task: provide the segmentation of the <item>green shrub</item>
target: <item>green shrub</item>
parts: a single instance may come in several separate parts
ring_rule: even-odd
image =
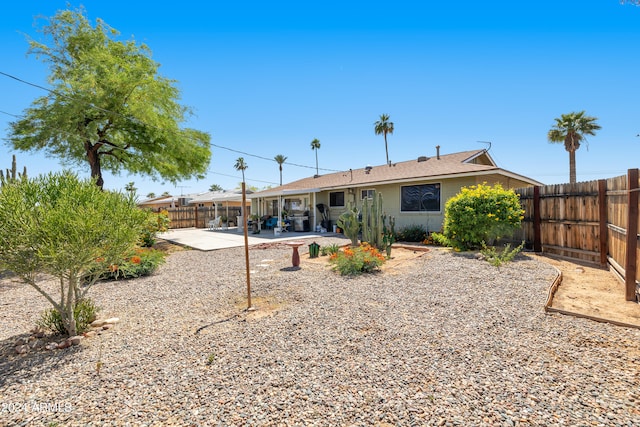
[[[141,237],[141,245],[144,247],[152,247],[156,242],[156,237],[158,233],[167,231],[170,221],[168,211],[163,210],[158,213],[153,213],[148,209],[149,215],[143,229]]]
[[[124,257],[120,263],[109,265],[108,270],[103,277],[105,279],[127,279],[150,275],[162,264],[165,262],[165,252],[159,250],[148,248],[138,248],[133,252]]]
[[[520,204],[519,197],[513,190],[504,190],[501,185],[497,184],[492,187],[485,184],[475,186],[463,187],[460,193],[448,200],[445,206],[445,216],[443,230],[443,234],[455,249],[464,250],[479,248],[483,241],[488,242],[510,234],[516,229],[520,227],[524,212]]]
[[[101,190],[93,180],[81,180],[69,171],[32,178],[13,181],[0,187],[0,270],[10,270],[23,282],[31,286],[47,299],[60,314],[66,330],[73,336],[77,333],[74,317],[74,308],[78,301],[86,296],[90,288],[100,277],[104,270],[95,268],[99,258],[104,268],[120,260],[123,254],[131,251],[139,241],[148,213],[138,208],[133,195]],[[59,284],[55,292],[47,292],[39,283],[45,276],[54,277]]]
[[[88,298],[84,298],[77,301],[74,307],[74,317],[76,325],[76,333],[80,334],[88,330],[91,323],[97,318],[97,314],[100,309],[96,306],[92,300]],[[60,312],[56,308],[51,308],[44,311],[37,323],[38,326],[52,331],[57,335],[67,335],[68,332]]]
[[[443,246],[447,247],[452,245],[451,241],[441,233],[437,233],[433,232],[435,233],[431,233],[429,237],[425,242],[431,243],[439,246]]]
[[[343,251],[339,251],[331,255],[330,262],[334,264],[334,270],[338,271],[341,275],[359,275],[363,273],[371,272],[379,268],[385,262],[385,258],[376,248],[371,246],[366,242],[357,247],[344,249]]]
[[[483,241],[481,253],[487,261],[493,266],[498,267],[504,263],[512,261],[518,253],[520,253],[524,247],[525,242],[523,241],[520,245],[512,249],[511,248],[511,244],[506,244],[503,249],[500,253],[495,247],[496,246],[487,247]]]
[[[424,226],[416,224],[414,224],[405,227],[396,232],[396,241],[413,242],[423,242],[427,237],[427,232]]]
[[[341,247],[337,244],[332,244],[330,245],[321,247],[320,252],[321,256],[332,255],[338,252],[340,248]]]

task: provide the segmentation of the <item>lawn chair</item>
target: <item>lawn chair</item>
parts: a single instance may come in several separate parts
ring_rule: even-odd
[[[209,230],[217,230],[221,229],[221,216],[219,216],[214,219],[209,221],[208,226]]]
[[[272,218],[268,218],[265,222],[265,225],[266,229],[272,229],[277,226],[278,218],[276,217],[270,217]]]

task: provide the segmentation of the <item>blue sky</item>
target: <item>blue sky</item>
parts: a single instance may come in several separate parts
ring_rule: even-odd
[[[640,165],[640,86],[635,82],[640,71],[640,7],[620,4],[618,0],[517,2],[511,1],[475,2],[362,1],[342,2],[239,2],[197,1],[184,3],[182,8],[159,6],[157,2],[116,0],[108,2],[90,1],[70,3],[73,8],[83,4],[90,19],[101,18],[121,33],[121,40],[133,39],[150,47],[164,77],[177,80],[182,93],[182,103],[192,108],[195,114],[186,125],[212,134],[213,154],[207,178],[172,185],[137,175],[105,176],[105,188],[120,189],[133,180],[140,194],[169,192],[176,195],[204,191],[213,183],[228,189],[238,186],[242,176],[232,167],[240,154],[224,147],[258,156],[245,155],[247,184],[261,188],[279,183],[277,163],[259,158],[284,154],[292,165],[284,164],[283,181],[290,181],[315,174],[315,155],[310,146],[311,139],[320,139],[319,167],[336,171],[385,163],[384,139],[374,134],[373,123],[385,112],[395,124],[395,134],[388,136],[390,160],[398,162],[435,154],[436,144],[445,153],[487,148],[481,141],[492,141],[490,153],[499,166],[546,183],[568,182],[568,154],[562,145],[549,143],[545,137],[557,116],[580,109],[597,118],[602,130],[577,152],[578,181],[618,176]],[[0,71],[46,87],[47,66],[27,54],[26,34],[36,38],[35,16],[51,16],[68,5],[66,0],[10,2],[0,16]],[[43,91],[0,75],[0,139],[5,140],[12,114],[21,114]],[[9,168],[12,154],[17,154],[19,167],[26,165],[31,176],[61,169],[60,162],[37,153],[14,152],[4,142],[0,152],[0,168]],[[76,170],[88,177],[88,165]]]

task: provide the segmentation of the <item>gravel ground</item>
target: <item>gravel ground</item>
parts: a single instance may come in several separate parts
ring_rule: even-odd
[[[542,312],[548,289],[555,276],[554,268],[524,256],[499,270],[478,259],[436,249],[396,270],[353,278],[342,278],[319,263],[302,262],[301,269],[290,268],[291,248],[280,247],[250,250],[253,298],[258,311],[242,311],[246,290],[243,248],[207,252],[187,251],[173,253],[154,276],[130,281],[98,283],[90,292],[107,317],[116,316],[122,320],[113,328],[68,349],[16,355],[13,343],[30,330],[47,301],[29,287],[0,284],[0,425],[91,426],[133,425],[272,426],[410,426],[433,425],[489,426],[565,425],[570,426],[640,426],[640,331]],[[317,241],[322,245],[339,240],[327,238]],[[99,375],[95,365],[103,363]]]

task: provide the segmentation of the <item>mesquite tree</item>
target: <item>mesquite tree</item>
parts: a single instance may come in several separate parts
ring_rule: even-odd
[[[150,49],[145,45],[119,39],[118,32],[98,18],[94,26],[86,16],[84,9],[59,11],[42,29],[43,42],[29,39],[30,52],[50,67],[49,83],[52,90],[43,96],[35,99],[19,120],[11,123],[8,140],[14,149],[26,151],[43,150],[48,156],[60,158],[67,166],[88,165],[97,185],[103,187],[102,170],[118,174],[125,171],[173,182],[194,177],[203,178],[206,173],[211,155],[208,133],[182,127],[192,111],[179,103],[180,93],[175,81],[159,75],[159,64],[152,59]]]
[[[149,214],[137,208],[133,196],[126,194],[100,190],[93,180],[79,180],[74,174],[63,172],[30,179],[11,181],[0,188],[0,268],[10,270],[25,283],[33,287],[48,300],[60,314],[64,325],[70,336],[76,335],[77,331],[74,315],[74,308],[104,271],[115,264],[138,243],[144,225]],[[57,291],[52,293],[39,283],[46,276],[55,278],[59,284]]]

